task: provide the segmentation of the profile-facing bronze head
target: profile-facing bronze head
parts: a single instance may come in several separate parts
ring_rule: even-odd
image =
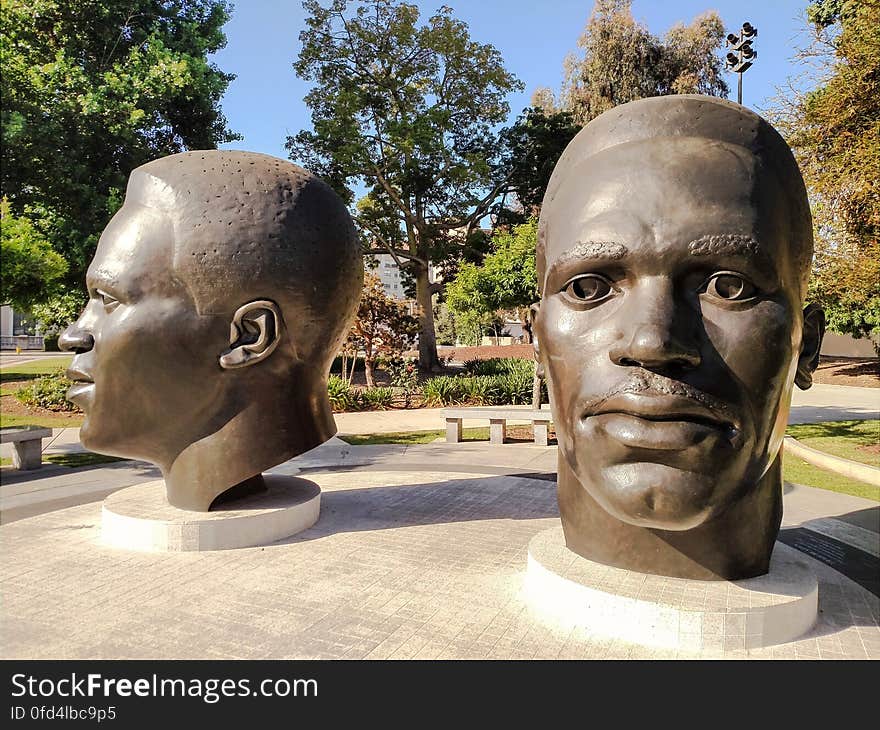
[[[84,409],[81,443],[94,451],[156,462],[165,477],[168,501],[179,508],[206,511],[218,496],[259,486],[261,471],[323,443],[336,432],[325,386],[330,363],[350,325],[362,289],[363,265],[356,232],[343,202],[323,181],[290,162],[257,153],[212,150],[176,154],[141,166],[131,173],[124,204],[105,229],[87,273],[89,302],[78,320],[60,337],[61,348],[76,352],[68,373],[75,382],[68,397]]]
[[[686,95],[645,99],[614,108],[589,123],[571,142],[554,170],[542,207],[537,258],[542,300],[533,310],[538,355],[547,376],[559,444],[559,508],[568,548],[592,560],[637,571],[697,579],[739,579],[766,573],[781,518],[780,448],[785,431],[793,385],[809,388],[825,325],[822,311],[803,305],[812,252],[812,224],[803,180],[787,144],[765,120],[738,104],[704,96]]]

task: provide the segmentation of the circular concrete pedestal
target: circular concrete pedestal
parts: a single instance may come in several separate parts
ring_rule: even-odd
[[[103,543],[116,547],[146,551],[202,551],[240,548],[267,544],[296,534],[310,527],[317,521],[320,510],[320,487],[311,481],[291,476],[265,475],[266,491],[224,504],[207,513],[179,509],[167,503],[164,480],[144,483],[114,492],[103,501],[101,535]]]
[[[539,533],[529,542],[526,584],[528,602],[541,616],[560,622],[583,626],[592,633],[642,645],[696,651],[708,649],[730,651],[764,647],[792,641],[810,629],[817,619],[818,591],[817,577],[798,551],[776,542],[768,575],[737,581],[700,581],[650,575],[603,565],[577,555],[566,547],[562,529],[560,525]]]

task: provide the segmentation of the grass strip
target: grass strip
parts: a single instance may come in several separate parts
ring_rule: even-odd
[[[46,358],[18,364],[12,364],[0,368],[0,382],[34,379],[42,375],[50,374],[61,368],[67,368],[71,362],[74,355],[69,356]]]
[[[793,425],[788,427],[787,433],[805,445],[832,455],[880,468],[880,454],[877,450],[877,446],[880,442],[880,419],[868,419]]]
[[[27,415],[0,413],[0,427],[9,427],[31,425],[46,428],[77,428],[82,425],[84,417],[80,416],[71,418],[61,416],[28,414]]]
[[[340,439],[351,445],[359,446],[364,445],[400,444],[408,445],[413,444],[427,444],[442,438],[445,439],[445,432],[441,430],[432,430],[430,431],[396,432],[386,433],[352,434],[339,435]],[[489,427],[476,427],[463,429],[462,436],[462,441],[477,441],[489,439]]]

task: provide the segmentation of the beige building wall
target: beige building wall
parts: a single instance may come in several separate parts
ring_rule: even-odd
[[[848,335],[842,335],[831,332],[826,332],[824,337],[820,355],[826,356],[867,358],[876,357],[872,342],[869,338],[856,339]]]

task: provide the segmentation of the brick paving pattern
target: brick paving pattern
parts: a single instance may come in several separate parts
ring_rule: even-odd
[[[288,540],[263,547],[199,553],[141,553],[106,547],[100,542],[100,503],[91,503],[17,521],[0,529],[0,590],[3,596],[2,651],[5,658],[500,658],[512,659],[669,658],[701,655],[631,645],[593,635],[588,626],[545,622],[526,602],[523,591],[528,541],[537,533],[559,523],[553,481],[461,471],[410,471],[368,464],[345,471],[315,471],[303,474],[323,488],[321,518],[314,527]],[[710,645],[701,656],[810,659],[880,658],[880,603],[875,596],[823,564],[806,557],[820,578],[820,621],[803,640],[757,651]]]

